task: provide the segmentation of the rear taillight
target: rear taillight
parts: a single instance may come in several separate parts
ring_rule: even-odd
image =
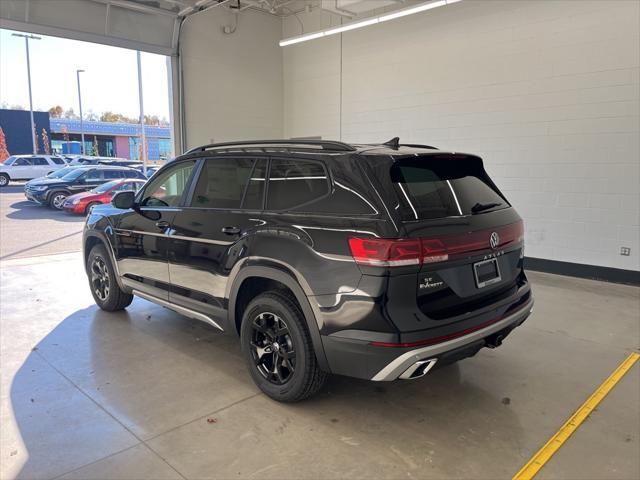
[[[372,238],[368,239],[358,238],[349,238],[349,244],[352,255],[358,264],[376,266],[394,266],[417,265],[420,263],[421,255],[421,241],[416,239],[396,240]]]
[[[426,263],[435,263],[460,258],[483,251],[508,247],[514,244],[523,242],[524,230],[522,221],[516,223],[496,228],[462,234],[442,236],[437,238],[407,239],[349,238],[349,244],[352,255],[357,264],[384,267],[414,265]],[[490,237],[495,231],[498,235],[498,244],[493,248],[490,243]]]

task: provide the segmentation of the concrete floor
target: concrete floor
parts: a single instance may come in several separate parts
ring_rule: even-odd
[[[484,350],[475,357],[445,368],[417,381],[381,384],[334,377],[317,397],[296,405],[279,405],[258,392],[247,373],[235,338],[218,334],[211,328],[139,299],[124,313],[108,314],[97,310],[88,291],[79,253],[4,261],[1,271],[1,388],[0,477],[86,479],[257,478],[510,478],[548,439],[630,352],[640,348],[640,289],[531,272],[537,302],[533,316],[497,350]],[[640,478],[640,365],[636,365],[540,473],[539,478]]]
[[[24,195],[24,184],[11,182],[9,186],[0,188],[0,260],[55,254],[59,253],[77,251],[82,237],[82,230],[85,216],[73,215],[28,201]]]

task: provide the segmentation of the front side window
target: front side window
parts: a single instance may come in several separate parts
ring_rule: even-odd
[[[262,205],[262,198],[265,180],[266,160],[260,160],[241,158],[224,158],[220,159],[210,159],[206,160],[199,178],[190,207],[205,208],[238,209],[240,208],[260,209]]]
[[[310,161],[285,159],[273,159],[271,165],[269,180],[267,208],[271,210],[286,210],[295,208],[325,196],[329,191],[328,177],[322,164]]]
[[[171,207],[178,206],[187,187],[190,176],[195,165],[195,161],[189,161],[187,162],[182,162],[166,170],[154,178],[146,185],[140,203],[142,206],[163,207],[169,206]]]
[[[14,163],[13,161],[13,166],[31,166],[32,164],[30,159],[22,158],[17,158]]]

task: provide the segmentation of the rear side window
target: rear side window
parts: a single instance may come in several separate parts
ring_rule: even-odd
[[[238,158],[225,158],[221,159],[207,159],[200,174],[191,204],[192,207],[205,208],[237,209],[241,208],[258,209],[262,206],[262,194],[264,187],[265,170],[266,160],[261,160]]]
[[[126,176],[125,175],[124,171],[118,170],[105,170],[104,173],[104,178],[108,180],[124,178]]]
[[[390,175],[393,186],[399,201],[399,210],[403,219],[409,221],[434,219],[452,216],[461,216],[509,207],[505,199],[496,191],[483,168],[481,160],[475,157],[439,156],[437,157],[420,157],[398,160],[391,166]]]
[[[35,157],[32,159],[33,165],[38,166],[48,166],[49,164],[45,158],[37,157]]]
[[[86,179],[90,181],[95,180],[100,180],[104,179],[103,172],[100,170],[91,170],[86,174]]]
[[[63,159],[59,157],[51,157],[51,161],[52,160],[54,164],[60,165],[64,165],[65,163]]]
[[[329,193],[329,184],[326,172],[322,164],[316,162],[291,159],[274,159],[271,163],[268,192],[267,209],[272,210],[287,210],[296,208],[325,196]]]

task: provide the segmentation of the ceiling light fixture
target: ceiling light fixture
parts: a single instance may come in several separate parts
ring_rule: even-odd
[[[372,25],[428,10],[459,2],[460,0],[438,0],[395,11],[390,13],[367,19],[349,23],[336,27],[308,34],[288,38],[280,41],[279,44],[282,47],[336,34]]]

